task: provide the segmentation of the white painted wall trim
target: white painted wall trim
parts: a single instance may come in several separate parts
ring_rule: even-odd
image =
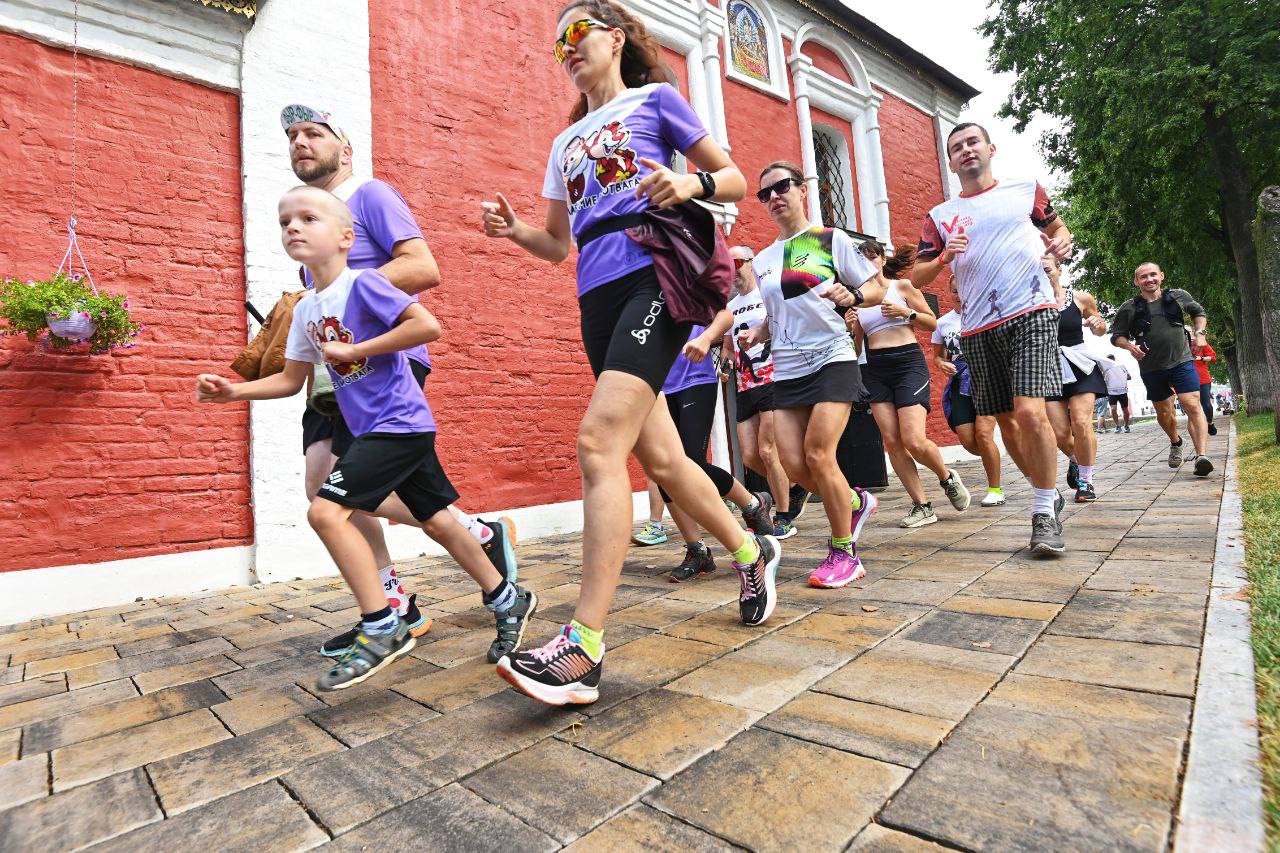
[[[0,574],[0,626],[30,619],[128,603],[137,599],[186,594],[253,583],[251,568],[252,550],[250,546],[236,546],[103,562],[4,572]]]
[[[333,112],[351,138],[356,175],[372,175],[372,137],[368,5],[344,0],[311,0],[305,3],[271,0],[263,4],[243,44],[241,115],[245,257],[247,296],[265,314],[285,290],[298,289],[297,265],[282,251],[276,219],[277,201],[285,190],[300,183],[290,168],[287,139],[278,119],[281,108],[296,101]],[[262,578],[308,566],[326,573],[333,570],[329,556],[307,524],[300,419],[303,403],[300,398],[251,404],[251,479],[255,534],[254,566]],[[304,56],[298,49],[298,44],[308,45]]]
[[[81,52],[137,66],[228,91],[239,90],[241,48],[250,20],[183,0],[80,0],[79,43]],[[0,28],[55,47],[72,48],[75,0],[0,0]]]

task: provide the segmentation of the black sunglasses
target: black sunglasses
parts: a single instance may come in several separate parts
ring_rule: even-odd
[[[797,183],[796,179],[792,177],[786,177],[771,185],[762,188],[756,194],[757,199],[762,203],[767,203],[773,194],[782,195],[789,191],[793,184]]]

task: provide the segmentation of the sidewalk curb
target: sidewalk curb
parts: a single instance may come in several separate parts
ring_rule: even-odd
[[[1230,437],[1204,641],[1195,699],[1188,763],[1182,791],[1174,849],[1180,851],[1231,850],[1236,851],[1263,851],[1265,845],[1253,651],[1250,640],[1250,615],[1245,574],[1241,500],[1237,484],[1237,435],[1233,426]]]

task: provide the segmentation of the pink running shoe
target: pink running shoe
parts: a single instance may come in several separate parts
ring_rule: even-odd
[[[851,523],[851,535],[855,544],[859,541],[860,535],[867,520],[874,514],[878,507],[878,498],[873,494],[855,486],[853,490],[860,499],[860,508],[852,512]]]
[[[808,582],[811,587],[830,589],[842,588],[866,576],[866,571],[856,553],[852,554],[830,545],[828,556],[809,577]]]

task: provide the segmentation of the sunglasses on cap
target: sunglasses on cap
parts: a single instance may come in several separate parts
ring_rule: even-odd
[[[569,24],[563,33],[554,45],[553,52],[557,62],[562,64],[566,61],[565,48],[569,46],[576,47],[592,29],[610,30],[614,28],[602,22],[592,19],[582,19]]]
[[[782,195],[788,192],[794,184],[798,183],[795,178],[789,176],[759,190],[756,194],[757,199],[762,203],[768,203],[773,194]]]

